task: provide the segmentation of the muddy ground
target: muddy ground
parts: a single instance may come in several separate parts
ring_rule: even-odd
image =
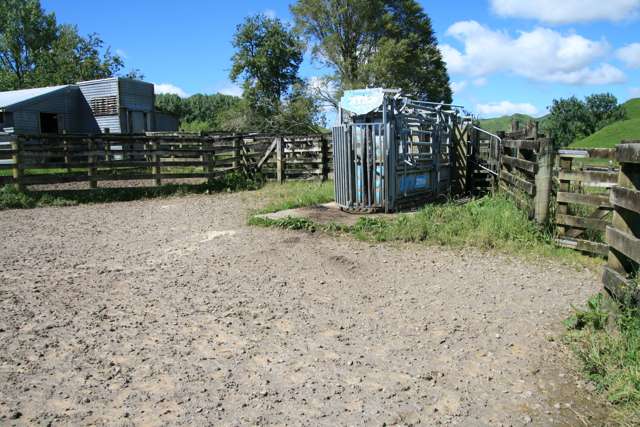
[[[0,212],[0,233],[3,237],[0,273],[0,424],[133,425],[395,425],[598,425],[606,413],[572,371],[573,363],[559,341],[562,320],[570,311],[570,304],[580,304],[601,287],[597,275],[549,262],[531,263],[507,256],[413,245],[378,245],[315,234],[247,227],[246,215],[257,203],[252,192],[99,205]]]

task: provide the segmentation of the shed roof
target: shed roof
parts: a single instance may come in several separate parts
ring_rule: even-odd
[[[62,86],[57,86],[10,91],[0,92],[0,108],[6,108],[40,97],[70,86],[72,85],[60,85]]]

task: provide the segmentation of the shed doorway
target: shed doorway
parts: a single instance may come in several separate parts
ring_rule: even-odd
[[[54,113],[40,113],[40,127],[41,133],[46,134],[59,134],[58,119],[58,115]]]

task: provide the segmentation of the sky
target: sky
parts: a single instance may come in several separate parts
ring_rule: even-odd
[[[581,98],[593,93],[612,92],[621,102],[640,95],[640,0],[459,0],[455,3],[445,0],[418,0],[429,15],[450,74],[455,102],[481,117],[492,117],[519,112],[537,116],[544,115],[553,99],[575,95]],[[161,0],[112,0],[105,2],[78,0],[41,0],[47,12],[54,12],[59,22],[77,25],[81,34],[96,32],[113,50],[124,58],[127,69],[140,69],[147,80],[156,84],[156,93],[174,93],[185,96],[197,93],[222,93],[239,95],[242,90],[228,79],[233,50],[231,40],[236,27],[248,15],[263,13],[291,23],[290,1],[282,0],[184,0],[180,2]],[[307,54],[300,71],[301,76],[310,79],[329,72]]]

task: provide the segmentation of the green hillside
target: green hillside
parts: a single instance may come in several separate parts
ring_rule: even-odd
[[[619,122],[614,123],[583,139],[575,142],[570,145],[571,148],[610,148],[615,146],[623,140],[640,140],[640,98],[635,98],[624,103],[623,106],[627,112],[627,119]]]
[[[490,132],[495,133],[500,131],[504,131],[506,132],[511,131],[511,125],[513,120],[516,119],[522,124],[528,123],[531,120],[539,120],[525,114],[513,114],[515,115],[486,119],[480,119],[480,127]]]

